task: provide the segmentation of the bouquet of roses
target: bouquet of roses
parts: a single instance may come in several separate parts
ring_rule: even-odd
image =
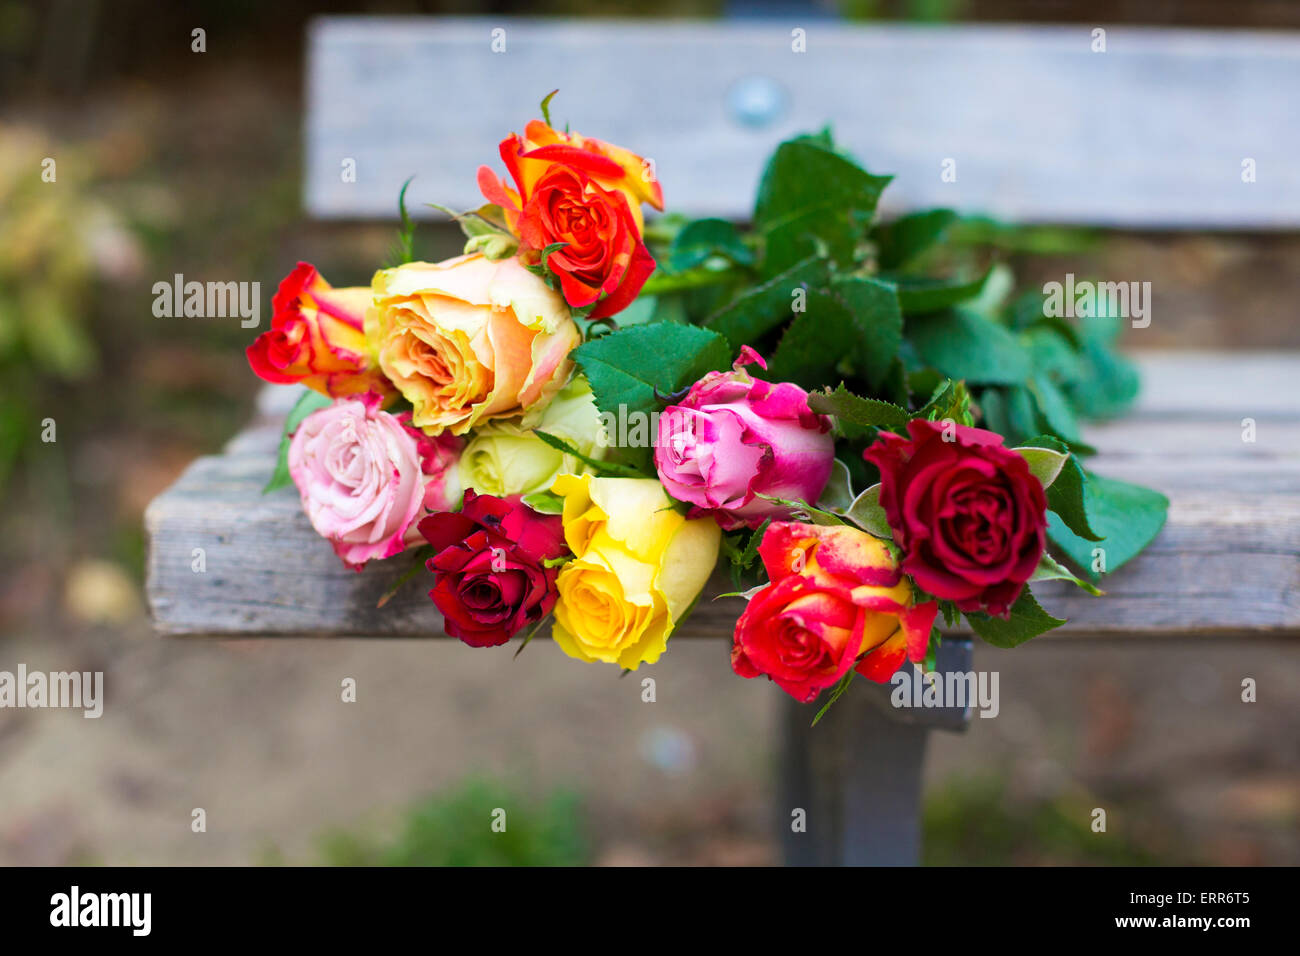
[[[477,174],[485,205],[456,217],[468,237],[464,255],[439,263],[411,261],[412,224],[404,209],[397,264],[376,272],[369,288],[332,288],[312,266],[300,263],[278,287],[271,327],[247,351],[253,370],[266,381],[308,387],[287,421],[273,488],[293,482],[313,526],[351,568],[413,551],[412,575],[424,567],[447,633],[476,648],[529,640],[546,623],[567,655],[633,670],[660,657],[722,559],[747,607],[738,616],[731,656],[741,677],[766,676],[804,703],[861,675],[883,683],[905,662],[923,663],[962,614],[975,634],[998,646],[1013,646],[1063,623],[1042,609],[1029,591],[1033,581],[1060,578],[1100,594],[1093,583],[1143,549],[1160,528],[1167,503],[1157,492],[1091,474],[1076,419],[1115,414],[1136,394],[1136,373],[1113,349],[1119,320],[1099,313],[1067,322],[1034,295],[1012,298],[1008,270],[996,264],[963,277],[961,231],[995,228],[938,209],[879,224],[873,214],[888,177],[874,176],[836,148],[827,132],[781,143],[762,175],[752,226],[666,215],[647,225],[642,207],[665,208],[653,165],[629,150],[551,126],[546,98],[539,119],[499,144],[507,179],[485,165]],[[954,274],[936,279],[919,270],[938,259]],[[1082,578],[1048,553],[1048,541],[1079,568]]]

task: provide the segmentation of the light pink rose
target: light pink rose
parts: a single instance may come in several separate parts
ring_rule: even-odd
[[[299,491],[305,512],[317,532],[328,540],[344,563],[359,570],[368,560],[386,558],[401,552],[407,544],[420,539],[416,524],[427,508],[451,508],[460,501],[455,468],[451,468],[460,448],[422,435],[392,415],[379,409],[377,396],[371,394],[359,399],[342,399],[305,417],[291,439],[288,456],[290,474]]]
[[[765,369],[765,361],[751,348],[745,345],[731,372],[711,372],[694,385],[680,404],[667,407],[660,419],[654,459],[660,480],[673,497],[693,505],[691,517],[710,513],[724,530],[759,526],[766,517],[787,518],[791,510],[757,495],[816,503],[833,469],[834,448],[829,419],[810,410],[807,391],[792,383],[771,384],[754,378],[742,367],[755,362]]]

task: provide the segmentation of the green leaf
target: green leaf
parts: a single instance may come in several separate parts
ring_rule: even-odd
[[[877,384],[889,369],[901,341],[903,323],[893,286],[873,279],[848,277],[836,279],[829,291],[813,291],[806,296],[806,309],[789,325],[771,358],[767,377],[774,381],[793,381],[808,389],[815,388],[840,374],[861,374],[873,385]]]
[[[1026,586],[1011,609],[1009,618],[1005,620],[979,612],[967,613],[966,618],[974,632],[988,643],[998,647],[1009,648],[1017,646],[1041,634],[1051,630],[1065,623],[1064,619],[1055,618],[1043,610]]]
[[[399,208],[400,226],[397,238],[393,246],[390,250],[387,266],[391,267],[411,262],[413,258],[413,242],[415,223],[409,214],[406,205],[406,194],[410,184],[414,177],[412,176],[404,182],[399,193],[398,204]]]
[[[939,606],[946,626],[952,628],[956,626],[960,617],[960,612],[953,601],[940,601]]]
[[[875,279],[853,276],[836,276],[831,285],[832,294],[845,306],[851,321],[848,327],[851,362],[866,378],[873,387],[878,385],[890,368],[899,349],[903,332],[903,315],[895,288],[892,284]]]
[[[527,506],[538,513],[550,515],[563,514],[563,499],[548,491],[541,491],[523,496],[521,500]]]
[[[849,469],[844,462],[837,458],[833,459],[831,474],[817,502],[817,506],[825,510],[837,512],[844,512],[849,508],[853,501]]]
[[[756,493],[758,497],[779,505],[792,511],[792,520],[826,526],[844,525],[848,523],[841,516],[809,504],[803,501]]]
[[[762,270],[765,275],[776,275],[824,246],[839,263],[849,263],[866,223],[874,212],[881,192],[893,177],[873,176],[853,161],[828,147],[824,138],[802,137],[782,143],[768,162],[759,185],[753,222],[766,243]]]
[[[989,318],[997,316],[1002,310],[1006,302],[1015,289],[1016,280],[1011,268],[1001,261],[992,265],[990,272],[979,295],[965,302],[963,307]]]
[[[956,309],[907,320],[908,337],[921,360],[949,378],[965,380],[970,383],[1021,384],[1031,375],[1032,365],[1028,351],[1011,332],[1001,325],[969,311]]]
[[[551,100],[558,94],[559,90],[555,89],[550,92],[540,101],[539,108],[544,121],[548,126],[552,125],[550,117],[549,108]]]
[[[701,325],[724,335],[735,352],[742,345],[755,343],[763,335],[793,316],[794,290],[801,289],[806,295],[809,288],[826,283],[829,278],[829,266],[825,259],[815,256],[811,256],[769,280],[747,289],[719,311],[706,318]]]
[[[1037,478],[1044,489],[1049,489],[1062,470],[1069,457],[1068,453],[1045,447],[1023,446],[1011,449],[1026,459],[1030,472]]]
[[[309,390],[305,390],[286,417],[278,452],[277,464],[271,478],[263,490],[265,494],[290,484],[292,480],[289,472],[288,461],[288,451],[292,434],[309,414],[331,404],[333,400],[328,396]]]
[[[886,275],[881,277],[897,283],[898,297],[903,313],[910,316],[939,312],[979,296],[993,270],[991,266],[979,278],[965,280],[952,278],[944,279],[892,276]]]
[[[559,437],[541,430],[535,430],[534,434],[546,444],[565,453],[573,456],[590,467],[598,474],[616,477],[633,478],[644,478],[649,476],[634,468],[611,461],[596,459],[586,455],[574,448],[570,443]]]
[[[855,499],[845,514],[853,523],[874,536],[885,539],[892,539],[892,530],[888,522],[886,512],[879,502],[881,485],[877,483],[864,491]]]
[[[856,674],[855,669],[850,669],[845,675],[835,686],[825,704],[819,709],[812,722],[811,726],[815,727],[818,723],[845,692],[853,680]]]
[[[1131,361],[1116,353],[1115,346],[1123,320],[1112,316],[1088,316],[1081,320],[1080,336],[1083,346],[1080,361],[1082,371],[1079,379],[1069,384],[1067,390],[1070,399],[1080,415],[1086,418],[1107,418],[1122,414],[1138,394],[1140,382],[1137,368]]]
[[[461,213],[441,204],[431,202],[424,204],[445,214],[459,225],[463,233],[469,240],[484,236],[513,238],[505,221],[501,207],[494,204],[486,204],[473,211]]]
[[[737,264],[746,266],[753,265],[754,252],[744,243],[736,226],[726,220],[710,218],[691,221],[678,233],[670,249],[668,265],[673,272],[681,272],[699,265],[715,255],[724,256]]]
[[[376,608],[382,608],[391,600],[406,583],[425,567],[428,559],[434,556],[435,551],[432,546],[425,544],[416,548],[410,558],[413,563],[408,568],[379,599],[376,604]]]
[[[874,235],[878,250],[877,257],[881,270],[893,270],[905,266],[941,239],[948,228],[958,217],[954,211],[949,209],[934,209],[906,215],[876,229]]]
[[[758,557],[758,548],[772,519],[767,518],[751,536],[740,556],[739,562],[742,568],[746,569],[752,566]]]
[[[932,421],[939,421],[950,419],[959,424],[968,425],[972,423],[970,408],[970,395],[963,382],[947,379],[937,388],[929,401],[912,416]]]
[[[732,359],[732,351],[723,335],[699,327],[674,323],[658,322],[617,330],[580,346],[571,354],[590,382],[598,410],[617,414],[624,405],[624,413],[638,411],[647,413],[660,410],[668,396],[693,383],[709,371],[728,368]]]
[[[1034,366],[1039,376],[1046,378],[1059,385],[1077,381],[1084,375],[1084,365],[1079,353],[1079,348],[1064,334],[1059,326],[1050,323],[1062,323],[1062,319],[1044,319],[1030,326],[1024,334],[1033,359]]]
[[[1044,552],[1037,568],[1029,580],[1033,582],[1047,580],[1063,580],[1068,581],[1095,596],[1101,596],[1105,593],[1090,583],[1080,579],[1045,551]]]
[[[1056,386],[1043,375],[1035,375],[1030,381],[1028,388],[1034,399],[1045,424],[1053,434],[1072,444],[1080,442],[1081,438],[1074,412],[1066,398]]]
[[[847,390],[842,383],[832,392],[812,392],[809,396],[809,405],[815,412],[834,416],[842,422],[861,427],[904,428],[911,416],[905,409],[884,401],[856,396]]]
[[[1083,503],[1088,523],[1100,538],[1100,544],[1085,540],[1065,522],[1063,514],[1049,514],[1049,533],[1052,540],[1080,567],[1094,580],[1098,580],[1102,572],[1094,569],[1094,549],[1100,547],[1106,574],[1115,571],[1141,552],[1154,538],[1163,526],[1167,515],[1168,499],[1162,494],[1151,489],[1084,471],[1085,478]]]
[[[536,623],[528,632],[524,637],[515,652],[512,659],[517,658],[524,649],[551,619],[552,615],[548,614]]]
[[[1085,506],[1085,490],[1087,479],[1076,455],[1070,453],[1047,492],[1048,505],[1070,529],[1080,536],[1096,542],[1100,537],[1090,526]],[[1058,453],[1068,453],[1069,447],[1055,436],[1039,435],[1023,441],[1017,451],[1027,448],[1046,448]]]

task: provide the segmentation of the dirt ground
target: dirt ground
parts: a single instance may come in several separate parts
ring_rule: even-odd
[[[78,627],[57,634],[32,632],[6,642],[3,656],[37,669],[106,670],[106,702],[99,720],[68,711],[0,710],[0,864],[106,863],[247,864],[274,855],[291,862],[317,862],[320,834],[333,826],[391,827],[398,809],[472,775],[502,781],[535,798],[555,788],[574,788],[582,797],[581,820],[600,863],[764,864],[776,861],[773,765],[780,691],[765,682],[736,680],[720,643],[679,639],[654,670],[657,701],[642,702],[640,684],[601,667],[578,665],[549,645],[532,646],[516,661],[508,650],[472,651],[451,641],[160,640],[137,620],[124,627]],[[1131,842],[1158,859],[1221,864],[1300,863],[1300,713],[1300,653],[1269,641],[1093,642],[1050,638],[1010,653],[980,646],[975,666],[1001,672],[1001,715],[975,720],[967,734],[934,733],[925,773],[929,793],[971,778],[999,778],[1010,811],[1047,802],[1108,811],[1108,832],[1093,838]],[[1259,702],[1240,701],[1241,676],[1259,680]],[[967,825],[972,836],[994,824],[973,807]],[[356,679],[356,703],[341,701],[341,680]],[[205,809],[207,832],[191,832],[191,814]],[[1052,862],[1049,848],[1024,861]]]

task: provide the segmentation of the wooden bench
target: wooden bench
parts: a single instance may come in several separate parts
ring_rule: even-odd
[[[654,24],[325,18],[310,30],[305,206],[318,217],[390,217],[401,182],[413,173],[412,199],[474,206],[473,170],[494,158],[497,139],[533,115],[538,96],[559,85],[556,113],[589,132],[651,153],[673,209],[745,218],[762,159],[784,135],[833,121],[838,135],[875,169],[900,173],[893,197],[907,207],[935,204],[1029,220],[1151,227],[1284,228],[1300,224],[1300,176],[1291,160],[1300,144],[1287,100],[1300,77],[1300,42],[1295,38],[1147,30],[1109,30],[1106,54],[1093,53],[1083,28],[852,28],[828,23]],[[1105,579],[1103,600],[1063,587],[1035,586],[1045,607],[1071,622],[1046,641],[1105,636],[1300,635],[1300,354],[1141,353],[1144,393],[1130,418],[1086,429],[1097,472],[1158,488],[1171,499],[1167,525],[1146,553]],[[148,510],[148,596],[157,629],[168,636],[440,637],[440,619],[421,587],[408,584],[380,611],[375,605],[409,563],[400,559],[349,572],[312,531],[291,488],[262,496],[293,387],[263,390],[255,421],[218,455],[197,460]],[[794,863],[909,863],[917,859],[921,761],[930,728],[963,729],[971,712],[890,708],[888,690],[859,682],[813,730],[810,708],[788,705],[780,808],[787,861]],[[740,603],[705,600],[675,639],[729,639]],[[938,668],[946,673],[972,669],[970,640],[955,634],[943,643]],[[958,183],[940,181],[944,158],[957,159]],[[1258,181],[1242,183],[1241,159],[1255,159]],[[794,807],[807,811],[806,834],[788,826]],[[791,51],[793,29],[806,29],[807,54]],[[504,30],[505,53],[492,53],[493,30]],[[344,161],[355,161],[356,182],[339,177]]]

